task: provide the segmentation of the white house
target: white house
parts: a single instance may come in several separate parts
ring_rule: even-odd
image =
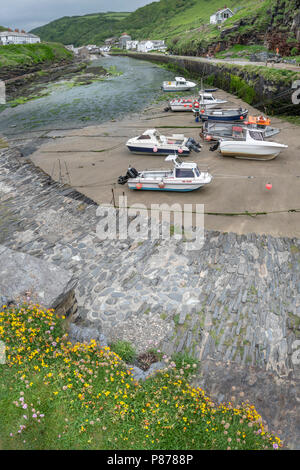
[[[153,50],[159,51],[159,50],[163,51],[166,50],[166,46],[164,41],[162,40],[147,40],[139,42],[139,43],[137,47],[137,51],[140,52],[146,53]]]
[[[137,49],[139,42],[140,41],[134,40],[128,40],[130,41],[126,41],[126,49],[129,50],[137,50]]]
[[[121,49],[125,49],[126,47],[126,45],[127,41],[131,41],[131,36],[126,33],[123,33],[120,38],[119,41],[119,46]]]
[[[224,9],[219,10],[214,14],[210,17],[210,24],[220,24],[227,20],[229,18],[233,16],[234,14],[229,8],[225,7]]]
[[[27,33],[24,31],[19,32],[18,30],[13,31],[7,30],[9,31],[0,32],[0,42],[2,45],[15,44],[29,44],[40,43],[41,41],[39,37],[33,34],[29,33]]]

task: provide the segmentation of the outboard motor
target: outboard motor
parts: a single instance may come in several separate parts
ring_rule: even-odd
[[[215,151],[219,148],[220,144],[220,141],[217,142],[217,143],[209,148],[210,151]]]
[[[191,150],[193,150],[198,153],[200,152],[201,144],[197,143],[194,138],[190,137],[187,142],[185,146]]]
[[[127,172],[126,176],[128,176],[128,180],[130,178],[135,178],[137,177],[139,173],[138,172],[135,168],[129,167]]]
[[[118,184],[124,185],[128,180],[128,179],[132,178],[136,178],[139,174],[137,170],[135,168],[129,167],[127,172],[125,176],[120,176],[118,179]]]

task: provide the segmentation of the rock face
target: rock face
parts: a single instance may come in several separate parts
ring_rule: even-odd
[[[55,309],[58,314],[71,317],[76,310],[76,303],[74,291],[76,284],[72,274],[57,266],[42,259],[39,259],[27,254],[15,251],[0,245],[0,262],[1,268],[0,291],[0,297],[3,303],[26,301],[28,299],[43,306],[48,309]]]

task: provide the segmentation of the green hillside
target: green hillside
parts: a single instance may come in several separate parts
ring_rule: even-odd
[[[40,36],[42,40],[60,42],[66,45],[69,44],[73,44],[76,46],[91,44],[100,44],[107,38],[114,35],[116,31],[121,31],[123,28],[118,26],[128,17],[129,13],[123,12],[119,13],[109,12],[107,13],[98,13],[82,16],[63,17],[44,26],[34,29],[31,32]]]
[[[80,45],[91,43],[100,44],[105,38],[120,34],[125,31],[135,39],[165,39],[171,50],[178,53],[195,55],[201,53],[210,46],[222,48],[238,44],[263,44],[266,40],[271,48],[279,46],[283,54],[288,55],[292,49],[299,48],[299,43],[296,39],[296,28],[300,26],[294,23],[295,14],[299,9],[299,0],[227,0],[226,5],[236,14],[220,26],[210,25],[209,20],[211,15],[219,9],[224,8],[224,0],[161,0],[147,5],[131,13],[113,13],[89,15],[80,17],[64,17],[40,28],[33,30],[34,34],[39,34],[43,40],[58,41]]]
[[[22,66],[29,66],[37,64],[59,62],[65,60],[72,60],[73,54],[60,44],[39,44],[13,45],[0,46],[0,74],[2,67],[10,67],[12,68]]]

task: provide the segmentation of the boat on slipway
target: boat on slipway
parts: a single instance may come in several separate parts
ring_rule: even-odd
[[[173,169],[151,170],[138,171],[134,168],[129,167],[125,176],[119,176],[118,183],[122,185],[128,184],[129,189],[136,190],[165,191],[182,192],[190,192],[201,188],[211,183],[212,179],[212,175],[206,170],[201,171],[195,162],[184,162],[176,155],[169,155],[164,161],[173,162]]]
[[[264,126],[255,123],[251,123],[249,118],[249,120],[242,123],[229,123],[209,121],[204,121],[202,125],[202,129],[199,135],[206,141],[217,141],[223,138],[233,140],[240,139],[242,134],[243,128],[247,127],[248,129],[261,131],[265,139],[268,139],[280,132],[280,129],[276,128],[269,127],[268,125]]]
[[[154,155],[166,155],[178,153],[184,156],[189,154],[191,150],[198,152],[200,152],[201,145],[192,138],[185,137],[183,134],[173,134],[169,136],[162,135],[155,129],[147,129],[142,135],[129,139],[126,144],[130,151],[137,154]]]
[[[197,122],[199,118],[203,121],[210,121],[225,122],[240,122],[246,119],[248,114],[248,110],[244,108],[220,109],[205,109],[205,107],[199,109],[198,106],[193,107],[193,111],[196,117]]]
[[[196,87],[198,85],[197,84],[191,81],[187,81],[185,78],[181,77],[175,77],[175,81],[164,81],[162,87],[163,91],[167,92],[186,91],[190,90]]]
[[[240,138],[235,140],[222,139],[214,146],[209,149],[213,151],[219,149],[219,150],[223,156],[231,156],[236,158],[258,160],[270,160],[276,157],[284,150],[289,147],[286,145],[271,141],[266,141],[264,138],[263,132],[258,130],[252,130],[245,127],[242,131]]]
[[[195,100],[191,99],[177,98],[174,99],[169,102],[169,106],[172,111],[191,111],[201,106],[205,106],[207,110],[228,102],[225,100],[217,99],[210,93],[199,92],[199,98]]]

